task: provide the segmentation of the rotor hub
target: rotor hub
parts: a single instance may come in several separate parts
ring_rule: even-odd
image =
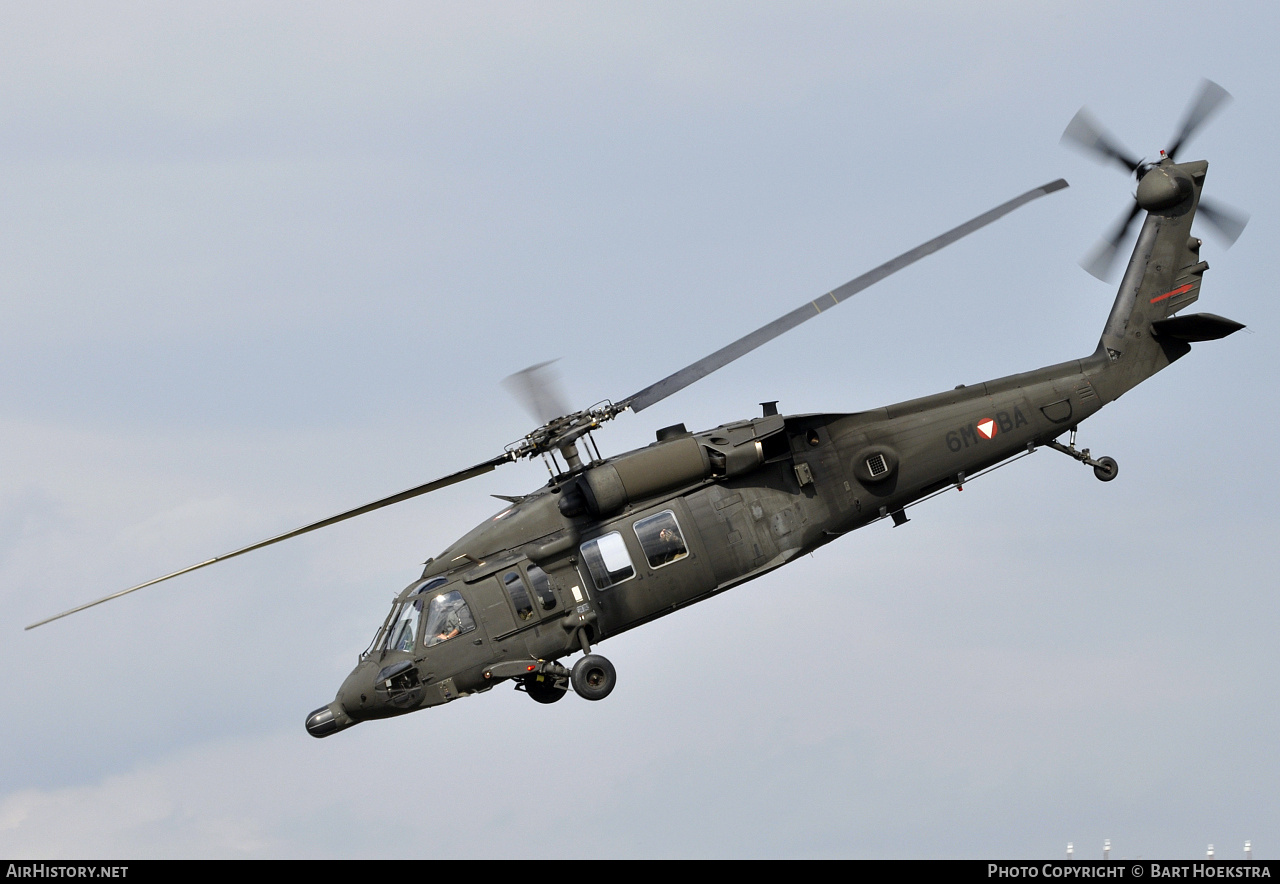
[[[1166,161],[1151,168],[1140,180],[1137,188],[1136,199],[1141,208],[1148,211],[1159,211],[1173,207],[1184,200],[1194,192],[1193,181],[1186,172]]]

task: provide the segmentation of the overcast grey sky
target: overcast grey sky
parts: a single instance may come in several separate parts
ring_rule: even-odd
[[[1110,837],[1114,856],[1186,857],[1280,852],[1277,553],[1275,175],[1265,153],[1277,133],[1276,11],[1265,3],[729,3],[31,4],[0,4],[0,557],[1,628],[0,855],[40,857],[948,857],[1096,857]],[[1207,233],[1201,309],[1245,322],[1250,331],[1203,346],[1081,427],[1081,444],[1120,461],[1120,479],[1104,486],[1077,464],[1047,450],[912,511],[908,526],[874,525],[770,576],[601,645],[620,673],[609,700],[540,706],[507,689],[316,741],[302,729],[305,714],[328,701],[419,564],[547,474],[529,463],[154,588],[26,634],[20,627],[48,614],[487,458],[531,428],[499,384],[511,371],[555,357],[575,403],[621,398],[820,293],[1016,194],[1062,175],[1072,183],[640,415],[624,415],[596,438],[607,454],[647,443],[656,427],[682,421],[697,429],[752,415],[771,398],[787,413],[865,409],[1082,355],[1092,351],[1114,294],[1076,262],[1127,207],[1132,181],[1057,145],[1063,126],[1084,103],[1134,152],[1157,155],[1203,76],[1223,84],[1236,98],[1180,155],[1210,160],[1207,193],[1254,216],[1230,253]]]

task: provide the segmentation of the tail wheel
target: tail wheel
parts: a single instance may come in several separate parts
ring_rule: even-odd
[[[1113,480],[1118,474],[1118,465],[1116,461],[1109,457],[1103,457],[1097,460],[1097,464],[1094,468],[1094,475],[1101,481],[1107,482]]]
[[[611,693],[616,683],[616,672],[610,661],[600,655],[588,654],[579,660],[572,669],[571,678],[575,692],[586,699],[594,701],[603,699]]]

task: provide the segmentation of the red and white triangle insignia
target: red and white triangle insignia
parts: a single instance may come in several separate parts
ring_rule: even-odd
[[[984,438],[989,440],[997,433],[997,426],[993,419],[988,418],[979,421],[976,426],[977,432]]]

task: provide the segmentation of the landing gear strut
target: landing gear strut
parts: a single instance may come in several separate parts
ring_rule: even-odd
[[[1074,427],[1070,429],[1069,444],[1065,445],[1055,440],[1050,440],[1044,444],[1073,458],[1087,465],[1092,466],[1096,477],[1101,481],[1110,481],[1118,475],[1118,464],[1113,458],[1105,456],[1095,460],[1090,455],[1090,449],[1076,450],[1075,443],[1077,429]]]

